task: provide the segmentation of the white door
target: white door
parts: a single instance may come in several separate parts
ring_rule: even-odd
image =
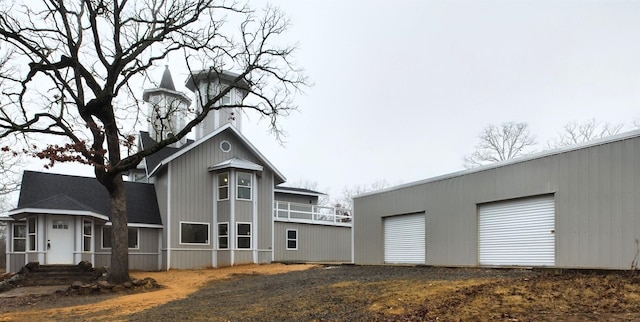
[[[500,266],[555,266],[555,204],[554,199],[551,195],[547,196],[486,204],[479,207],[479,265]]]
[[[73,217],[65,216],[49,216],[47,222],[47,264],[73,264],[74,238],[74,222]]]
[[[425,213],[419,214],[403,215],[388,217],[384,219],[384,259],[385,263],[405,264],[425,264],[425,258],[426,246],[425,237]]]

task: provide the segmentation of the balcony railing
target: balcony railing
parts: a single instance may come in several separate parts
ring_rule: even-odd
[[[274,219],[278,221],[307,223],[325,225],[343,226],[348,227],[352,227],[352,212],[350,209],[333,207],[320,206],[279,201],[274,201]]]

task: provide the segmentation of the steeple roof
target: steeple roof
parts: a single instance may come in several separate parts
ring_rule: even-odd
[[[168,89],[174,91],[175,91],[175,87],[172,78],[168,65],[164,65],[166,67],[164,72],[160,83],[159,88]]]

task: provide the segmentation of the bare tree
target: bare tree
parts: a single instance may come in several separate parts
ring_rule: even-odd
[[[315,181],[304,179],[306,180],[299,180],[292,184],[293,187],[301,188],[310,190],[323,193],[325,192],[320,191],[319,185],[317,181]],[[324,194],[320,196],[319,196],[317,204],[320,206],[328,206],[330,203],[330,199],[328,195]],[[324,189],[325,191],[328,189]]]
[[[343,189],[342,196],[338,200],[334,201],[334,205],[339,208],[342,207],[353,210],[354,206],[353,197],[365,193],[380,190],[389,187],[390,185],[386,180],[382,179],[373,182],[369,184],[364,184],[349,186],[345,186]]]
[[[28,149],[32,154],[49,161],[49,165],[59,162],[75,161],[93,166],[96,178],[109,193],[111,208],[110,219],[113,225],[112,250],[109,281],[117,284],[129,280],[126,202],[122,172],[136,167],[142,159],[183,138],[214,109],[237,108],[256,111],[270,120],[272,131],[278,135],[278,119],[293,109],[292,96],[305,86],[305,76],[290,60],[295,47],[273,45],[290,24],[278,9],[269,6],[260,13],[234,2],[206,0],[160,0],[138,1],[116,0],[42,0],[38,1],[8,1],[0,3],[0,47],[15,52],[17,58],[11,61],[16,72],[1,74],[3,100],[0,106],[0,137],[16,135],[30,142],[41,135],[55,138],[59,143],[42,147],[32,143]],[[211,92],[195,93],[203,108],[193,111],[183,128],[153,145],[123,158],[122,152],[131,147],[135,141],[133,134],[140,119],[140,108],[133,92],[133,86],[144,79],[157,62],[165,60],[171,53],[173,63],[178,54],[190,70],[204,69],[214,74],[230,71],[237,75],[227,87]],[[232,90],[244,90],[252,96],[250,100],[220,104],[224,96]],[[236,26],[227,21],[238,21]]]
[[[478,137],[480,141],[476,147],[476,151],[471,154],[464,157],[464,167],[471,168],[495,162],[507,160],[533,152],[532,148],[537,144],[534,136],[530,134],[528,124],[526,123],[505,122],[498,126],[492,124],[485,127]]]
[[[567,123],[564,127],[563,131],[558,134],[558,137],[552,140],[547,143],[548,148],[556,148],[575,144],[618,134],[625,125],[621,123],[615,124],[599,122],[594,119],[591,119],[581,123],[575,121]]]

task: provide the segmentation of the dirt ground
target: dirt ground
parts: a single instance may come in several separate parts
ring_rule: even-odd
[[[28,298],[21,303],[0,301],[0,321],[22,320],[105,320],[160,321],[185,320],[236,321],[485,321],[640,321],[640,277],[627,272],[603,275],[570,273],[558,276],[524,270],[373,266],[331,266],[275,265],[253,265],[230,268],[195,271],[174,271],[154,273],[134,273],[136,277],[153,277],[167,288],[153,292],[128,295],[52,297]]]

